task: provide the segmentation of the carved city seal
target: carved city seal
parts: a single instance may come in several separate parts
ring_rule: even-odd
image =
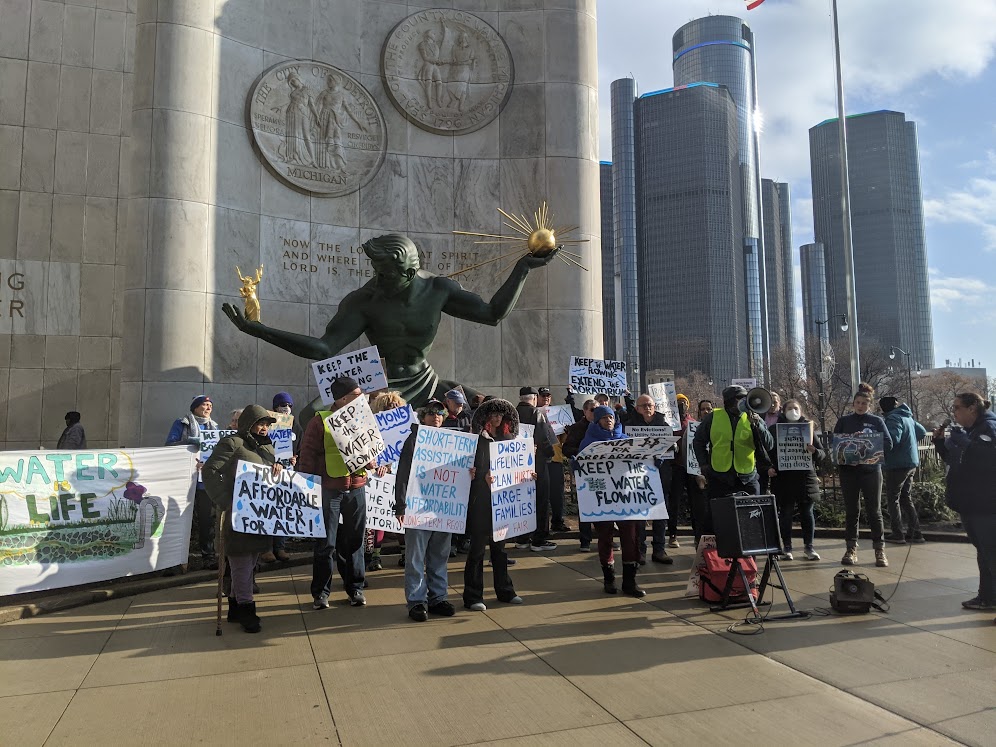
[[[384,160],[387,144],[386,126],[382,113],[370,93],[350,75],[328,64],[306,60],[281,62],[264,71],[251,86],[246,106],[247,124],[256,150],[272,174],[293,188],[318,196],[336,197],[354,192],[369,182],[377,172]]]
[[[510,95],[514,78],[512,57],[504,40],[493,27],[475,15],[455,9],[429,9],[409,15],[393,29],[385,42],[382,53],[382,72],[389,95],[396,106],[408,119],[423,129],[440,134],[462,134],[482,128],[497,117]]]

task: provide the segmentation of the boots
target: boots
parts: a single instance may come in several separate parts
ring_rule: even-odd
[[[228,607],[227,622],[239,622],[240,618],[239,617],[240,606],[234,597],[228,596]]]
[[[239,622],[246,633],[258,633],[261,629],[261,620],[256,614],[256,602],[250,602],[250,603],[238,605]]]
[[[623,592],[635,597],[640,598],[646,595],[646,591],[639,587],[636,582],[636,577],[639,565],[638,562],[623,563],[623,579],[622,588]]]
[[[608,594],[617,594],[617,588],[615,584],[615,576],[614,567],[612,563],[602,566],[603,574],[604,591]]]

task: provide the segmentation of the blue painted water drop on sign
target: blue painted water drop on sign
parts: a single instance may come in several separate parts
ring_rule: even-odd
[[[527,461],[528,466],[532,466],[534,462],[533,454],[529,454],[528,457],[528,463]]]
[[[315,482],[315,480],[313,476],[309,476],[306,481],[308,489],[313,488],[314,488]]]
[[[244,462],[243,462],[241,466],[242,468],[242,472],[246,472],[248,469],[248,464]]]
[[[243,508],[243,503],[240,499],[237,504],[237,508],[241,511]]]

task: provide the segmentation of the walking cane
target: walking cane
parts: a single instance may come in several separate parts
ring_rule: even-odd
[[[218,533],[218,553],[217,600],[216,636],[222,636],[222,611],[223,581],[224,571],[226,563],[225,558],[225,546],[224,541],[225,531],[225,520],[226,512],[220,511],[220,519],[219,521],[220,529]]]

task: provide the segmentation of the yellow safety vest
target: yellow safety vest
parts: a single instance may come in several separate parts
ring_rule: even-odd
[[[351,474],[347,468],[332,434],[329,430],[326,419],[333,413],[330,411],[317,411],[316,415],[322,419],[326,468],[327,474],[331,477],[345,477]],[[365,475],[366,471],[362,469],[354,473],[357,475]]]
[[[749,475],[755,471],[755,448],[752,430],[747,413],[741,413],[734,435],[728,413],[724,410],[717,410],[713,417],[710,431],[711,449],[711,466],[716,473],[724,473],[735,467],[737,474]]]

